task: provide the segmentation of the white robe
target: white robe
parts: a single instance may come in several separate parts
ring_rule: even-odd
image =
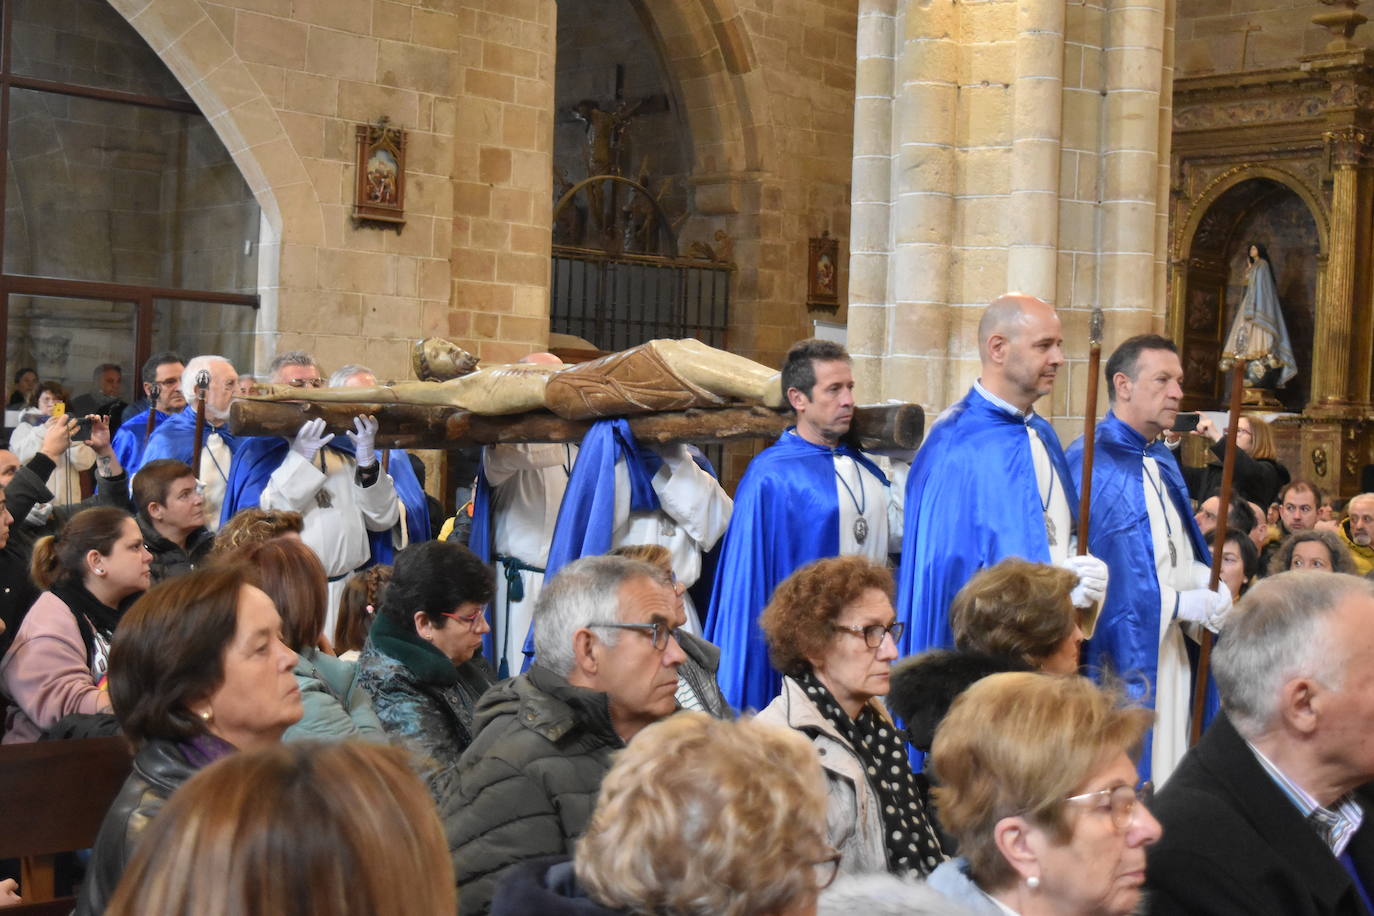
[[[890,485],[886,486],[875,476],[852,458],[838,453],[832,459],[835,468],[837,497],[839,513],[839,555],[863,555],[875,563],[887,566],[890,553],[900,553],[904,521],[905,478],[910,465],[896,460],[891,463]],[[861,513],[868,525],[865,540],[860,544],[855,533],[855,524]]]
[[[629,476],[621,462],[616,465],[615,482],[616,487],[615,512],[612,546],[661,545],[671,551],[674,576],[688,589],[700,578],[702,555],[712,549],[728,526],[733,503],[714,478],[693,461],[685,449],[673,449],[664,456],[664,462],[651,480],[660,503],[661,512],[631,511],[631,492]],[[703,633],[699,616],[689,595],[683,594],[688,631],[699,636]]]
[[[76,505],[82,501],[79,473],[92,468],[96,457],[92,449],[83,442],[73,442],[58,459],[46,482],[47,489],[54,495],[51,505],[56,506]],[[25,464],[40,451],[47,426],[22,422],[11,433],[10,449],[21,464]]]
[[[483,450],[483,471],[492,490],[493,550],[496,556],[514,557],[530,566],[544,569],[563,495],[578,451],[576,446],[558,444],[492,445]],[[493,627],[501,643],[496,650],[499,657],[491,661],[495,669],[505,657],[509,674],[518,673],[524,658],[523,649],[544,578],[543,574],[525,570],[518,573],[524,587],[524,598],[512,608],[507,601],[506,566],[497,561],[495,597],[493,604]]]
[[[301,538],[319,557],[330,580],[328,604],[323,634],[332,639],[338,614],[338,604],[350,574],[367,563],[371,555],[368,531],[390,531],[400,520],[400,502],[390,476],[379,469],[378,478],[370,488],[355,483],[356,460],[331,449],[323,447],[311,463],[292,450],[272,473],[262,493],[259,505],[261,509],[294,511],[302,514],[305,523]],[[319,466],[321,461],[325,463],[326,471]]]
[[[1154,685],[1156,714],[1151,761],[1151,774],[1156,787],[1163,784],[1187,750],[1191,695],[1191,673],[1182,625],[1175,617],[1179,592],[1207,586],[1210,574],[1209,567],[1195,559],[1186,524],[1178,515],[1154,458],[1147,456],[1143,459],[1142,483],[1154,547],[1154,556],[1160,594],[1159,650],[1156,681]],[[1169,546],[1172,542],[1177,565],[1172,562]]]

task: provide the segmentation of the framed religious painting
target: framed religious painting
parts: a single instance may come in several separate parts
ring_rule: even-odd
[[[356,181],[353,215],[355,220],[388,223],[399,229],[404,223],[405,165],[405,133],[402,129],[388,126],[388,118],[382,118],[376,125],[358,125],[356,131],[357,142]]]
[[[809,239],[808,276],[808,287],[807,306],[836,310],[839,304],[838,285],[838,240],[829,236],[828,231],[823,231],[821,237]]]

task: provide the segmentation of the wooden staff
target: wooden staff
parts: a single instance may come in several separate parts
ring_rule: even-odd
[[[1215,591],[1220,581],[1224,547],[1227,531],[1235,465],[1235,455],[1245,370],[1247,361],[1237,356],[1233,370],[1228,425],[1221,483],[1218,497],[1217,520],[1213,538],[1212,564],[1208,588]],[[1195,745],[1201,736],[1213,639],[1213,633],[1203,626],[1190,723],[1190,746]],[[1245,349],[1243,341],[1235,348],[1243,353]]]
[[[153,384],[145,384],[145,391],[147,394],[149,402],[148,413],[146,421],[145,437],[144,441],[145,445],[153,433],[156,423],[156,405],[161,386],[154,382]]]
[[[197,373],[195,385],[197,400],[194,434],[194,446],[192,468],[194,476],[199,480],[200,474],[200,463],[204,440],[206,401],[206,395],[211,379],[209,371],[202,370]]]
[[[1089,327],[1089,351],[1087,393],[1085,408],[1079,513],[1077,531],[1077,553],[1080,557],[1089,553],[1090,510],[1095,443],[1095,431],[1104,318],[1101,306],[1094,306]],[[1084,611],[1080,625],[1085,637],[1090,638],[1095,630],[1098,608],[1095,606]]]

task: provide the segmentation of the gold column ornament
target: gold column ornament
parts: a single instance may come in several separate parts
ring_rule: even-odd
[[[1356,278],[1357,242],[1362,235],[1357,226],[1359,170],[1366,164],[1371,137],[1369,131],[1352,127],[1344,127],[1324,133],[1332,168],[1330,251],[1324,289],[1324,301],[1319,302],[1314,337],[1323,347],[1323,358],[1313,362],[1312,401],[1316,404],[1342,404],[1348,401],[1347,386],[1352,333]]]

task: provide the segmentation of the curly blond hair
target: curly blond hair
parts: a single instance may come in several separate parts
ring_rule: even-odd
[[[846,607],[861,599],[866,590],[879,590],[891,601],[895,593],[891,571],[861,556],[852,555],[819,560],[799,569],[778,585],[758,621],[766,637],[772,666],[784,675],[797,676],[811,670],[809,658],[821,656],[835,637],[833,625]]]
[[[813,865],[827,856],[825,783],[816,749],[797,731],[748,719],[719,720],[702,713],[684,712],[647,727],[619,756],[604,780],[588,830],[576,846],[575,868],[578,881],[593,899],[610,908],[669,916],[732,916],[785,911],[808,900],[815,890]]]

